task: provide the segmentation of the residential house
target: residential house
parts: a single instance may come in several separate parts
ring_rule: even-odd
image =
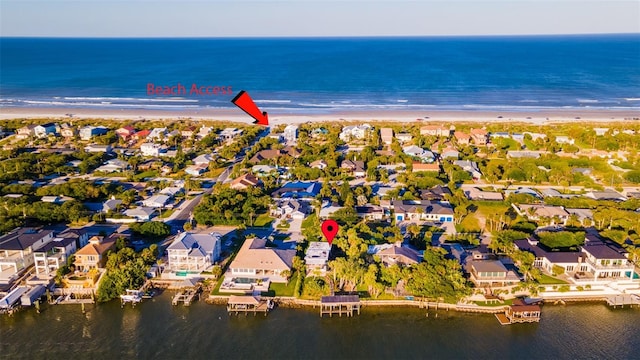
[[[38,125],[32,124],[17,129],[16,132],[16,138],[19,139],[25,139],[31,137],[35,135],[35,129]]]
[[[566,208],[564,209],[569,213],[570,219],[573,215],[579,223],[583,225],[587,225],[588,222],[589,224],[595,219],[593,217],[593,213],[591,209]]]
[[[162,208],[167,207],[171,198],[170,197],[170,196],[160,194],[156,194],[142,201],[143,206],[153,208]]]
[[[60,132],[62,137],[68,138],[72,138],[76,136],[77,132],[76,128],[65,123],[64,122],[61,126],[61,130]]]
[[[420,254],[415,250],[409,247],[403,246],[399,244],[384,244],[380,245],[369,245],[367,253],[379,257],[383,264],[388,267],[393,265],[410,266],[420,262]]]
[[[201,139],[207,136],[213,132],[213,127],[203,126],[199,129],[199,130],[196,136],[198,139]]]
[[[261,279],[264,281],[279,282],[281,283],[288,282],[284,272],[290,273],[293,263],[293,258],[297,251],[291,249],[285,250],[270,247],[266,247],[267,240],[259,238],[246,239],[229,268],[232,276],[256,279]]]
[[[463,132],[457,131],[455,131],[454,136],[456,140],[456,142],[460,145],[466,145],[470,144],[471,136]]]
[[[567,221],[569,217],[569,213],[561,206],[554,206],[542,204],[511,204],[514,210],[521,216],[527,217],[529,220],[538,221],[544,219],[548,219],[553,224],[561,224],[566,225]]]
[[[291,125],[286,126],[284,130],[283,135],[284,140],[288,143],[293,143],[297,142],[298,134],[298,126],[296,125],[291,124]]]
[[[140,151],[143,156],[151,156],[156,157],[160,155],[160,153],[163,149],[161,145],[153,143],[143,143],[140,147]]]
[[[541,157],[541,152],[539,151],[518,151],[511,150],[507,151],[507,157],[510,158],[528,158],[537,159]]]
[[[584,263],[589,266],[589,273],[593,276],[593,280],[596,281],[605,279],[620,280],[622,279],[629,280],[633,279],[635,268],[634,264],[628,259],[628,253],[623,249],[612,244],[608,244],[598,239],[587,239],[581,249],[582,253],[586,256]]]
[[[575,142],[575,140],[570,138],[567,136],[556,136],[555,141],[559,144],[568,144],[573,145]]]
[[[48,196],[43,196],[40,201],[47,203],[59,204],[63,204],[64,202],[74,200],[73,198],[65,196],[59,195],[61,196],[50,195]]]
[[[440,157],[443,159],[458,159],[459,157],[459,151],[456,150],[450,147],[443,149],[441,153],[440,152]]]
[[[296,158],[300,155],[300,151],[293,147],[287,146],[281,150],[275,149],[268,149],[260,151],[253,156],[248,162],[251,164],[257,164],[263,161],[267,160],[271,160],[287,155]]]
[[[145,140],[150,135],[151,131],[147,129],[143,129],[143,130],[136,132],[133,136],[132,135],[133,139],[140,141],[138,140]]]
[[[502,287],[516,284],[520,282],[519,276],[513,271],[507,269],[503,263],[497,260],[472,260],[467,262],[465,267],[467,272],[469,273],[470,279],[478,288],[493,287]]]
[[[334,213],[344,208],[344,207],[336,205],[330,202],[323,202],[319,213],[319,218],[322,219],[327,219],[334,215]]]
[[[102,165],[94,170],[97,172],[103,172],[107,173],[116,172],[120,172],[126,170],[129,166],[129,164],[125,161],[118,159],[110,159],[112,160],[108,160],[104,165]]]
[[[468,160],[455,160],[453,163],[454,165],[459,166],[463,170],[469,173],[474,180],[479,180],[482,176],[482,175],[480,171],[476,162]]]
[[[506,138],[504,139],[510,138],[510,134],[507,132],[495,132],[490,134],[490,138]]]
[[[319,160],[317,160],[309,164],[309,167],[314,168],[321,169],[319,170],[324,170],[328,165],[325,160],[321,159]]]
[[[366,220],[380,220],[384,219],[385,215],[385,211],[381,206],[368,204],[363,206],[356,206],[355,209],[358,216]]]
[[[90,144],[86,146],[85,146],[84,150],[87,152],[92,153],[109,153],[113,150],[112,149],[111,145]]]
[[[182,272],[193,273],[197,275],[201,272],[206,270],[218,261],[221,255],[221,235],[217,233],[202,234],[189,232],[184,232],[179,234],[167,248],[167,269],[173,272]]]
[[[128,125],[118,129],[115,131],[117,136],[124,140],[127,140],[131,138],[136,132],[135,128],[132,127],[134,126]]]
[[[288,198],[286,197],[295,198],[315,198],[319,193],[322,186],[320,182],[290,182],[285,184],[279,189],[273,192],[272,196],[277,197]]]
[[[79,130],[79,135],[81,140],[85,140],[86,141],[91,140],[94,136],[98,136],[105,135],[108,131],[107,127],[101,126],[85,126]]]
[[[480,146],[486,145],[488,141],[488,134],[486,130],[482,129],[479,129],[475,128],[477,129],[472,129],[470,130],[470,134],[471,138],[475,145],[479,145]]]
[[[88,244],[89,238],[88,231],[83,228],[76,229],[74,228],[67,228],[56,236],[57,239],[64,238],[68,238],[73,239],[76,245],[76,249],[79,249]]]
[[[235,128],[225,128],[218,134],[218,138],[223,142],[230,141],[239,136],[243,133],[243,130]]]
[[[193,126],[189,126],[183,129],[182,129],[180,133],[181,137],[188,139],[193,137],[196,133],[197,127]]]
[[[404,143],[406,143],[412,141],[413,138],[411,134],[409,133],[397,133],[395,137],[396,137],[401,144]]]
[[[412,172],[416,173],[417,172],[434,172],[439,173],[440,171],[440,165],[439,163],[435,163],[425,164],[424,163],[414,162],[412,165]]]
[[[214,161],[215,159],[215,155],[213,154],[202,154],[193,159],[193,163],[196,165],[203,165],[203,164],[208,166],[210,162]]]
[[[532,140],[535,141],[539,139],[543,140],[547,138],[546,134],[540,133],[524,132],[523,135],[530,135]]]
[[[382,141],[385,145],[391,145],[393,141],[394,134],[393,129],[389,128],[381,128],[380,131],[380,137]]]
[[[301,201],[297,200],[288,199],[280,201],[277,206],[272,210],[271,215],[274,216],[287,218],[298,219],[304,219],[311,211],[311,209],[306,202]]]
[[[446,195],[452,195],[452,193],[448,187],[439,185],[437,185],[431,189],[421,190],[420,193],[421,200],[440,201],[446,201]]]
[[[55,123],[44,123],[46,124],[41,124],[36,126],[33,130],[35,136],[39,138],[44,138],[48,136],[49,134],[56,135],[57,133],[57,127]]]
[[[94,236],[89,239],[89,243],[80,249],[75,254],[75,266],[77,271],[86,272],[92,269],[103,268],[106,263],[109,250],[110,251],[115,250],[116,240],[117,238],[113,236],[106,238],[102,236]]]
[[[180,186],[172,186],[164,188],[159,192],[159,194],[168,196],[172,198],[173,198],[177,195],[182,193],[186,190],[184,188],[181,184]]]
[[[53,231],[33,228],[17,228],[6,234],[0,237],[0,284],[10,284],[26,269],[34,264],[33,252],[42,247],[53,240]]]
[[[603,191],[591,191],[584,194],[584,196],[592,199],[599,200],[625,201],[629,198],[621,194],[614,190],[610,189],[606,189]]]
[[[441,137],[446,137],[450,136],[451,132],[451,130],[439,125],[430,125],[428,126],[424,126],[420,128],[420,134],[423,135]]]
[[[307,248],[304,260],[309,273],[313,274],[317,276],[325,276],[327,268],[327,264],[330,254],[331,246],[328,242],[312,241]]]
[[[146,138],[149,141],[163,141],[167,139],[168,137],[167,127],[162,127],[160,128],[153,128],[149,134]]]
[[[262,177],[270,175],[268,174],[276,173],[278,172],[278,168],[274,167],[275,166],[263,165],[254,165],[252,168],[252,173],[256,174],[257,177]]]
[[[341,169],[345,169],[357,178],[361,178],[366,176],[365,165],[366,164],[362,161],[354,160],[344,160],[341,164]]]
[[[123,213],[127,216],[133,218],[140,222],[145,222],[151,220],[154,216],[156,211],[154,208],[144,207],[135,207],[137,208],[128,209]]]
[[[406,221],[422,221],[447,222],[453,222],[454,218],[454,214],[453,209],[449,203],[424,200],[415,201],[411,200],[395,200],[391,202],[391,204],[394,211],[394,215],[397,222]]]
[[[474,188],[467,189],[463,190],[466,197],[471,200],[494,201],[503,201],[504,197],[502,193],[493,191],[485,191],[482,189],[474,187]]]
[[[118,207],[122,204],[122,200],[121,200],[113,198],[112,199],[106,200],[102,205],[102,212],[105,213],[113,212],[117,211]]]
[[[602,136],[606,135],[606,134],[609,130],[609,128],[595,128],[593,129],[595,132],[597,137],[598,136]]]
[[[350,126],[343,127],[339,137],[342,141],[347,142],[353,139],[364,139],[372,128],[369,124],[364,124],[360,125]]]
[[[77,251],[76,239],[69,237],[65,237],[61,238],[55,238],[51,241],[33,252],[36,275],[51,276],[55,275],[58,269],[66,264],[68,258]]]
[[[411,145],[403,148],[403,152],[408,155],[415,158],[419,158],[421,161],[426,162],[432,162],[435,160],[435,156],[431,151],[427,150],[424,149],[415,145]]]
[[[261,186],[262,181],[250,173],[245,173],[232,181],[230,187],[236,190],[244,190]]]
[[[199,164],[201,165],[194,165],[190,166],[185,169],[185,173],[186,173],[195,177],[197,177],[207,172],[208,170],[208,165],[204,164]]]

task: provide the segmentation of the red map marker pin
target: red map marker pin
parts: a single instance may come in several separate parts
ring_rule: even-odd
[[[339,227],[338,223],[334,220],[329,219],[331,220],[324,220],[321,226],[322,232],[330,245],[331,245],[337,233],[338,233]]]

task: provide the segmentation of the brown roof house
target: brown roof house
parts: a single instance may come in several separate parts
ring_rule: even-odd
[[[411,248],[402,246],[399,244],[383,244],[381,245],[370,245],[368,249],[368,253],[379,257],[382,263],[387,266],[391,266],[395,264],[406,266],[417,264],[420,260],[420,256],[418,252]]]
[[[461,145],[467,145],[470,143],[470,139],[471,137],[467,134],[463,132],[456,131],[454,134],[454,136],[456,140],[457,143]]]
[[[232,181],[230,187],[236,190],[245,190],[249,188],[261,186],[262,182],[251,173],[247,173],[240,176]]]
[[[356,161],[348,160],[344,160],[341,164],[341,169],[345,169],[353,174],[353,176],[357,177],[364,177],[366,176],[365,165],[363,161],[354,160]]]
[[[232,276],[235,278],[239,277],[243,278],[260,279],[264,282],[288,282],[283,273],[285,271],[290,272],[296,251],[291,249],[285,250],[275,248],[267,247],[267,240],[260,238],[246,239],[229,268]]]
[[[486,145],[488,140],[488,133],[486,130],[482,129],[471,129],[470,134],[473,141],[475,145]]]
[[[95,268],[103,268],[107,260],[107,253],[111,250],[115,249],[116,237],[111,237],[105,238],[101,236],[93,236],[89,241],[89,243],[75,253],[75,265],[77,270],[85,272]]]

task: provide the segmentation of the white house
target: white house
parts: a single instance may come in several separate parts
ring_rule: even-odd
[[[65,238],[56,238],[33,252],[36,274],[39,275],[51,276],[56,274],[56,272],[61,266],[65,265],[68,258],[78,250],[75,239],[70,237]]]
[[[364,139],[368,133],[372,128],[369,124],[361,124],[363,125],[349,126],[343,127],[342,131],[339,136],[340,140],[347,142],[352,139]]]
[[[391,202],[394,212],[395,219],[399,222],[404,221],[411,221],[415,220],[422,221],[447,222],[454,222],[454,214],[453,209],[449,203],[443,202],[424,200],[417,201],[405,200],[395,200]]]
[[[166,207],[170,200],[170,196],[166,195],[158,194],[156,194],[142,201],[142,204],[147,207],[154,208],[162,208]]]
[[[90,140],[93,136],[97,136],[106,134],[108,131],[107,127],[101,126],[85,126],[79,130],[79,135],[81,140]]]
[[[435,158],[434,154],[430,151],[424,149],[420,147],[415,145],[411,145],[403,148],[403,152],[408,155],[412,157],[420,158],[421,159],[430,162],[434,160]]]
[[[57,128],[55,123],[47,123],[45,124],[37,125],[33,130],[36,137],[40,138],[44,138],[48,136],[50,134],[56,135],[57,133]]]
[[[87,152],[92,153],[110,153],[112,149],[110,145],[93,144],[89,144],[83,149]]]
[[[193,159],[193,163],[196,165],[209,165],[209,163],[215,160],[215,156],[212,154],[202,154]]]
[[[218,135],[219,139],[222,141],[229,141],[234,139],[242,134],[243,130],[235,128],[225,128],[225,129],[221,131]]]
[[[20,274],[23,271],[34,264],[33,252],[42,247],[53,240],[53,230],[41,230],[34,228],[17,228],[7,234],[0,236],[0,283],[9,284],[13,282]]]
[[[134,218],[138,221],[145,222],[143,221],[148,221],[152,219],[156,211],[154,208],[142,207],[137,207],[135,208],[126,210],[124,213],[126,216]]]
[[[322,276],[326,275],[327,265],[331,249],[331,245],[327,242],[323,242],[316,241],[310,242],[305,254],[305,264],[312,274]]]
[[[166,127],[162,127],[160,128],[156,128],[152,129],[150,133],[147,137],[147,140],[154,141],[161,140],[165,140],[167,137],[167,129]]]
[[[555,141],[559,144],[568,144],[573,145],[575,142],[575,140],[566,136],[556,136]]]
[[[218,233],[200,234],[188,232],[183,232],[178,235],[167,249],[168,259],[167,268],[174,272],[190,272],[198,274],[208,268],[220,259],[221,252],[221,235]]]
[[[202,164],[198,165],[193,165],[186,168],[185,171],[186,173],[195,177],[199,176],[207,172],[208,166],[205,164]]]
[[[159,156],[160,152],[161,152],[162,146],[158,144],[152,143],[143,143],[140,147],[140,151],[143,156]]]
[[[298,133],[298,126],[296,125],[289,125],[285,127],[283,134],[283,136],[286,142],[290,143],[294,143],[297,141]]]
[[[246,239],[234,260],[229,267],[232,276],[239,277],[257,279],[274,282],[287,282],[284,272],[286,271],[290,272],[293,264],[293,258],[296,254],[296,250],[289,249],[285,250],[274,248],[266,247],[267,240],[259,238]]]

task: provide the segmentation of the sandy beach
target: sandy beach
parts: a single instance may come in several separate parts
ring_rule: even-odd
[[[457,122],[455,121],[488,123],[505,122],[520,122],[541,125],[555,123],[578,122],[617,122],[632,121],[637,122],[640,117],[640,113],[634,110],[612,109],[614,110],[589,108],[581,109],[557,109],[518,111],[432,110],[394,110],[348,111],[317,113],[304,113],[303,109],[296,113],[269,113],[269,123],[275,125],[281,124],[304,123],[312,121],[386,121],[409,122],[419,121],[432,122]],[[204,120],[221,120],[252,123],[252,119],[239,109],[159,110],[137,109],[101,109],[79,108],[16,108],[0,108],[0,120],[27,118],[32,119],[50,119],[54,120],[67,119],[100,118],[118,120],[140,120],[144,119],[153,120],[163,119],[172,120],[181,119]],[[269,112],[268,108],[263,109]]]

